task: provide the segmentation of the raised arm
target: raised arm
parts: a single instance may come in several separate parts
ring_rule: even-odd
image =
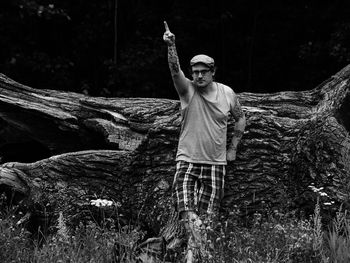
[[[236,94],[233,91],[232,98],[232,102],[231,113],[235,121],[234,129],[231,143],[228,148],[227,153],[227,160],[230,161],[234,161],[236,158],[236,154],[237,146],[243,135],[245,128],[246,124],[246,120],[245,115],[239,102]]]
[[[181,100],[185,101],[183,102],[188,102],[189,96],[189,92],[190,80],[186,78],[182,70],[181,70],[178,56],[175,43],[175,34],[171,33],[166,21],[164,21],[165,31],[163,38],[168,47],[168,60],[170,72],[174,83],[174,85]]]

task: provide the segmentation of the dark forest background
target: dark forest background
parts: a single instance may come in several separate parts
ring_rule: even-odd
[[[304,90],[313,88],[350,62],[350,1],[334,0],[330,1],[310,0],[303,1],[259,0],[215,0],[208,1],[160,0],[16,0],[0,0],[0,72],[24,84],[41,89],[54,89],[84,93],[92,96],[147,97],[177,98],[171,80],[167,64],[166,47],[162,39],[164,30],[163,21],[167,21],[171,30],[176,36],[178,52],[183,69],[187,72],[188,62],[191,57],[199,53],[205,53],[215,58],[218,67],[217,80],[230,86],[237,92],[269,92],[287,90]]]

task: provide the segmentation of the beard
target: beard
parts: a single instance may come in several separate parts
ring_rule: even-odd
[[[207,87],[210,83],[210,82],[203,79],[199,80],[195,80],[194,83],[197,88],[203,88]]]

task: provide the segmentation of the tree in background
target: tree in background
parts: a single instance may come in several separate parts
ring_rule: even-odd
[[[92,1],[45,0],[17,1],[4,0],[0,5],[0,43],[2,51],[0,55],[0,71],[21,82],[37,88],[43,88],[82,92],[95,96],[142,97],[155,97],[176,98],[176,94],[172,87],[170,78],[167,73],[166,52],[161,42],[162,28],[162,21],[167,20],[175,32],[179,32],[178,47],[184,66],[192,56],[198,53],[206,53],[216,58],[219,67],[217,79],[233,87],[236,91],[267,92],[285,90],[303,90],[312,88],[320,82],[350,62],[349,44],[350,40],[350,2],[341,0],[321,3],[315,0],[309,0],[301,2],[262,1],[258,0],[184,1],[167,0],[163,1],[142,1],[138,0],[118,1],[118,13],[116,17],[116,0]]]

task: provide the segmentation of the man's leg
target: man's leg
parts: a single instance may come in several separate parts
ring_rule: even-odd
[[[207,228],[214,230],[217,222],[219,209],[221,200],[223,196],[224,185],[225,167],[224,165],[203,165],[201,171],[199,178],[198,187],[198,207],[201,214],[201,218],[203,221],[203,227],[206,231],[202,231],[202,242],[207,245],[207,234],[208,236]],[[215,248],[211,247],[208,251],[209,246],[206,246],[202,250],[202,254],[206,257],[210,256],[209,251]]]
[[[178,161],[176,168],[176,173],[174,179],[173,188],[176,196],[176,200],[177,210],[179,214],[183,211],[197,211],[197,202],[195,194],[195,190],[198,178],[194,171],[195,169],[194,164],[182,161]]]
[[[198,193],[198,208],[200,212],[208,215],[213,216],[213,213],[217,213],[218,209],[219,209],[221,200],[223,196],[225,171],[225,165],[203,165],[199,176]]]
[[[187,255],[187,262],[194,262],[194,254],[198,254],[198,251],[201,245],[201,229],[202,223],[197,214],[197,184],[198,178],[200,171],[200,166],[195,164],[180,161],[177,165],[177,169],[174,180],[174,189],[176,194],[177,200],[177,210],[178,210],[180,219],[183,223],[186,230],[188,242]]]
[[[180,216],[181,216],[181,220],[183,221],[185,229],[186,229],[188,241],[187,246],[186,262],[188,263],[193,262],[200,252],[203,246],[203,236],[202,238],[203,230],[203,225],[201,220],[195,211],[183,211]]]

